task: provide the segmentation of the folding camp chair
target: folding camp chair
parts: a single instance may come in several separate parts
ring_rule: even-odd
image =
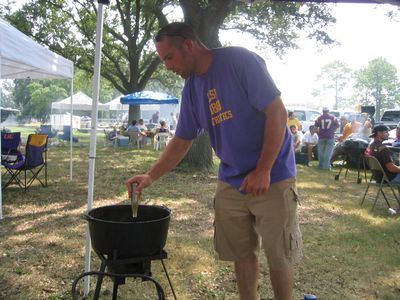
[[[5,162],[14,162],[21,158],[22,154],[19,150],[19,148],[21,140],[21,133],[19,132],[1,132],[1,159],[2,163]]]
[[[58,138],[63,141],[70,141],[70,139],[72,132],[71,130],[71,126],[65,125],[63,127],[63,134],[58,135]],[[79,141],[78,138],[74,137],[72,137],[72,141],[74,142],[78,142]]]
[[[400,185],[391,183],[386,174],[382,166],[376,157],[372,156],[365,156],[365,159],[371,171],[371,176],[366,188],[364,195],[360,204],[362,206],[368,192],[370,186],[378,186],[378,191],[374,200],[373,207],[372,205],[371,211],[373,210],[379,197],[379,195],[381,192],[389,208],[391,208],[390,204],[383,190],[385,187],[389,187],[393,193],[394,197],[400,207],[400,201],[399,197],[395,192],[394,187],[397,187],[398,191],[400,191]],[[376,175],[379,174],[379,176]]]
[[[53,138],[57,136],[57,130],[53,130],[51,125],[41,125],[39,134],[47,134],[49,139]]]
[[[13,162],[2,161],[2,163],[10,177],[7,183],[3,187],[3,189],[14,183],[16,184],[25,191],[31,186],[35,179],[39,181],[43,187],[47,186],[47,148],[48,136],[40,134],[30,134],[28,137],[25,150],[25,155],[23,155],[17,160]],[[39,178],[40,173],[44,169],[44,182]]]

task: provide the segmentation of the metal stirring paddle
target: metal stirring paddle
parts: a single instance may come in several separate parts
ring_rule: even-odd
[[[132,217],[135,218],[137,217],[138,209],[139,204],[140,196],[137,196],[135,191],[136,189],[136,188],[133,184],[132,186],[131,202],[132,212]]]

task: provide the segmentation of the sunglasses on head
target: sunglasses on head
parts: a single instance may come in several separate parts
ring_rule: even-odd
[[[163,36],[172,37],[179,37],[183,39],[187,39],[188,38],[181,34],[164,33],[160,33],[155,36],[155,40],[156,42],[160,42]]]

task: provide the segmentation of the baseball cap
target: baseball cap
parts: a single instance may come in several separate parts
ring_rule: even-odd
[[[329,112],[329,108],[327,107],[323,107],[322,110],[324,112]]]
[[[380,125],[376,125],[372,130],[372,132],[370,136],[368,137],[373,137],[375,136],[377,132],[381,131],[382,132],[386,131],[390,131],[390,128],[387,126],[382,124]]]

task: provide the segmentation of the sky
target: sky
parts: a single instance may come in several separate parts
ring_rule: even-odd
[[[299,43],[299,49],[289,51],[282,59],[268,53],[255,49],[256,41],[244,37],[236,38],[221,34],[221,42],[228,41],[233,45],[243,46],[256,52],[264,58],[270,73],[281,92],[283,101],[287,104],[294,105],[306,105],[312,108],[318,108],[322,106],[332,107],[334,100],[333,95],[327,99],[315,99],[311,93],[317,86],[315,79],[324,65],[336,60],[344,61],[351,69],[356,70],[367,66],[368,62],[378,57],[383,57],[397,68],[400,81],[400,12],[396,21],[392,21],[384,14],[391,10],[395,10],[397,6],[366,4],[341,4],[329,4],[332,8],[332,13],[337,22],[327,30],[332,38],[341,44],[334,47],[323,46],[318,48],[315,42],[302,38]]]

